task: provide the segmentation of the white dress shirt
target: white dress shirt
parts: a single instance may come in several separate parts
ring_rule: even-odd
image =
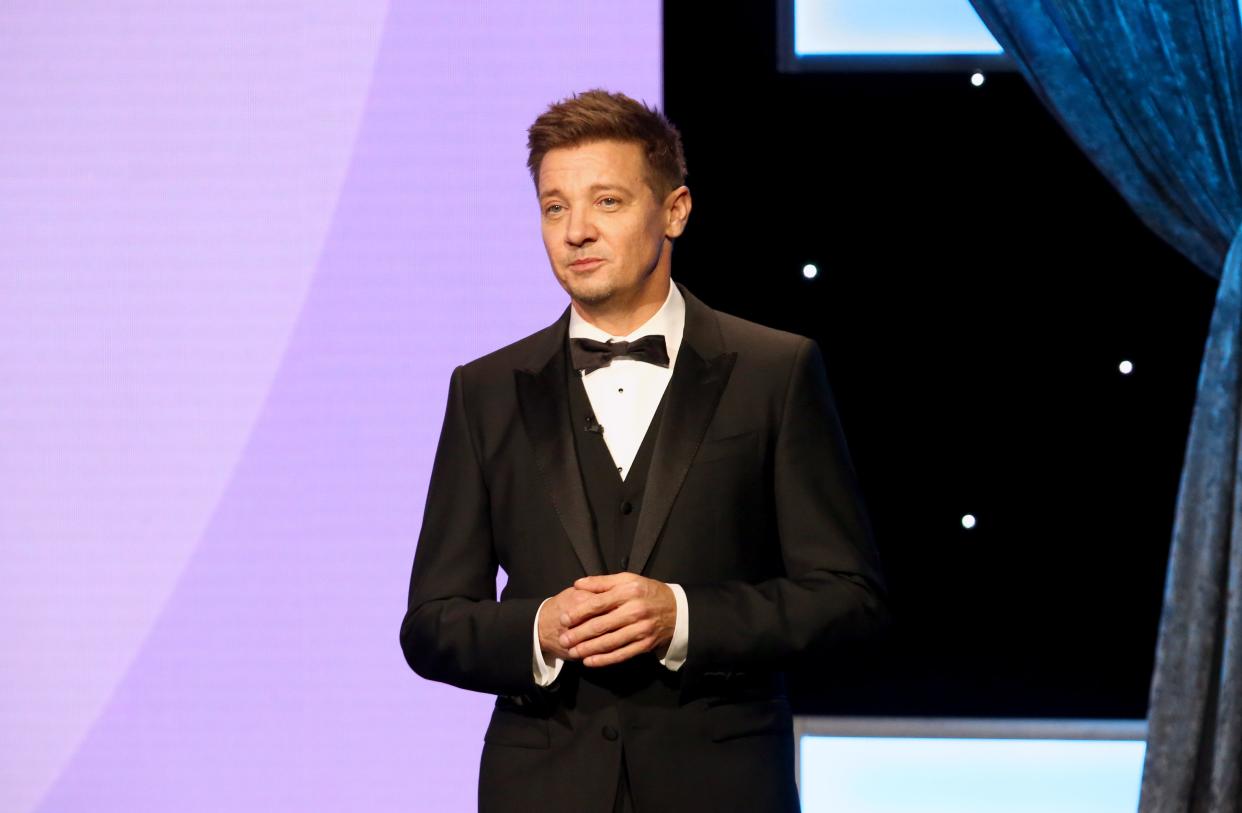
[[[668,296],[662,306],[648,321],[626,336],[613,336],[585,320],[571,305],[568,329],[569,338],[587,338],[599,341],[632,341],[646,335],[664,335],[669,360],[668,368],[629,358],[614,359],[609,366],[595,370],[582,378],[596,421],[604,429],[603,438],[622,479],[626,477],[671,377],[684,331],[685,302],[676,285],[670,280]],[[666,654],[659,663],[676,672],[685,661],[688,643],[688,607],[684,591],[679,584],[669,584],[675,598],[676,616],[674,631]],[[554,658],[550,664],[544,659],[539,641],[537,611],[534,629],[533,672],[537,685],[549,686],[560,673],[564,659]]]

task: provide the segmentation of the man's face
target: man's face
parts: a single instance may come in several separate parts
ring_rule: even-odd
[[[574,300],[589,305],[631,301],[651,280],[665,246],[665,237],[675,237],[682,232],[688,208],[688,191],[684,207],[665,205],[680,198],[676,189],[665,201],[657,200],[646,179],[646,160],[639,144],[609,140],[547,151],[542,161],[539,174],[542,237],[551,265],[560,284]]]

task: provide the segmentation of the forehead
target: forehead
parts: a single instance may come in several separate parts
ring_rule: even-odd
[[[586,191],[594,186],[614,184],[634,188],[642,183],[646,164],[642,148],[638,143],[607,140],[549,150],[542,159],[539,174],[539,187],[543,196],[553,193],[566,194],[579,190]]]

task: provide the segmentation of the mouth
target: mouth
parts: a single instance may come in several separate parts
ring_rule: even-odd
[[[596,267],[598,265],[604,263],[604,260],[600,258],[593,257],[589,258],[582,258],[571,263],[569,267],[574,270],[584,270]]]

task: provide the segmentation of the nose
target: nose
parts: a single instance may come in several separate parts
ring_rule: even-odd
[[[583,208],[575,207],[569,211],[566,224],[565,238],[567,243],[578,246],[594,241],[597,237],[596,228],[590,207]]]

